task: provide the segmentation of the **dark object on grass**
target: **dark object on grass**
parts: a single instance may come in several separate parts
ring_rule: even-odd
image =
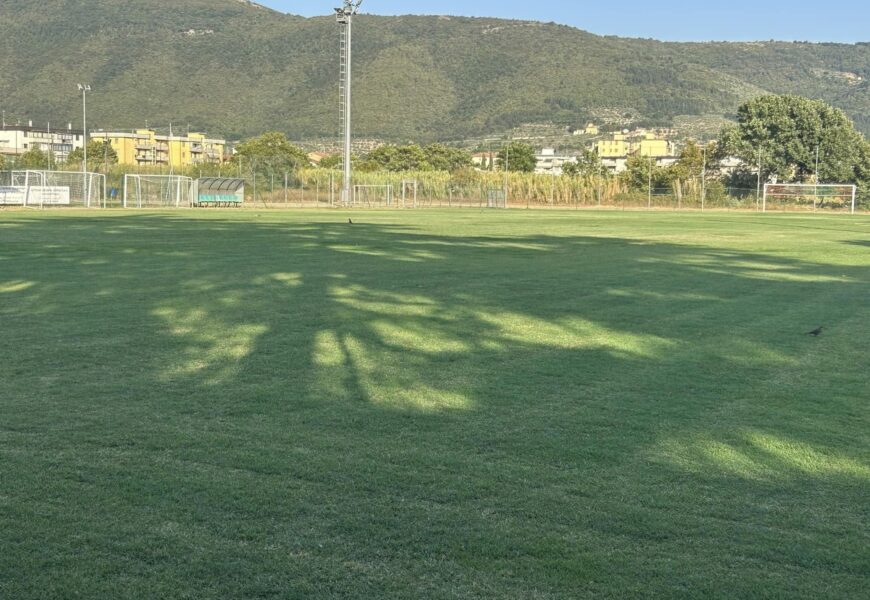
[[[816,329],[807,333],[807,335],[811,335],[812,336],[817,337],[821,335],[824,329],[825,328],[821,326]]]
[[[348,224],[351,224],[352,226],[353,222],[352,219],[348,219]]]

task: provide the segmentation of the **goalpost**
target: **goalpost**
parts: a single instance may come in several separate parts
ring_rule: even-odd
[[[353,206],[367,206],[365,207],[382,206],[391,207],[393,202],[393,185],[355,185],[353,192]]]
[[[151,175],[127,174],[124,179],[123,198],[123,208],[191,208],[195,205],[194,182],[191,177],[175,175]]]
[[[487,191],[487,208],[503,209],[507,208],[507,196],[505,188],[489,188]]]
[[[402,180],[402,192],[401,196],[402,202],[402,208],[409,208],[408,204],[410,203],[412,208],[417,208],[418,186],[417,180]]]
[[[762,210],[766,213],[769,207],[781,206],[785,208],[792,207],[805,210],[834,209],[847,210],[854,214],[856,210],[857,186],[848,184],[764,184]]]
[[[9,186],[4,188],[0,203],[22,206],[28,208],[63,207],[106,208],[106,176],[98,173],[37,170],[17,170],[10,172]]]

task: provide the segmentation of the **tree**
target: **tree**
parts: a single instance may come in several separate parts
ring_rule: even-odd
[[[6,160],[4,155],[0,154],[0,171],[2,171],[6,170]]]
[[[626,165],[626,170],[621,173],[620,177],[625,184],[632,190],[648,190],[651,181],[653,189],[668,187],[672,184],[672,173],[667,169],[658,167],[654,159],[636,154],[628,158]]]
[[[238,145],[233,159],[237,164],[240,160],[245,164],[250,165],[256,172],[269,174],[290,172],[309,165],[310,161],[307,154],[300,148],[292,144],[283,132],[268,132],[258,137],[252,138]]]
[[[678,161],[669,168],[670,178],[679,180],[700,179],[704,174],[708,179],[718,174],[718,163],[717,158],[718,152],[716,143],[710,143],[705,147],[690,139],[681,150]]]
[[[110,143],[100,140],[92,140],[87,144],[88,154],[88,160],[87,171],[96,172],[118,163],[118,156],[116,150],[112,147]],[[68,168],[75,170],[80,170],[84,159],[84,151],[80,148],[75,148],[69,155],[66,162]]]
[[[45,152],[38,148],[34,147],[21,155],[18,161],[18,167],[24,169],[47,169],[49,165],[49,155]]]
[[[433,170],[453,172],[470,167],[472,163],[472,158],[470,153],[464,150],[436,143],[425,147],[423,150],[428,164]]]
[[[823,102],[798,96],[765,95],[754,99],[739,107],[737,124],[724,127],[720,134],[717,156],[737,156],[749,165],[758,164],[760,152],[763,167],[762,176],[765,180],[771,177],[786,181],[809,181],[815,175],[817,150],[820,181],[841,183],[861,181],[862,163],[868,155],[864,138],[855,128],[853,123],[842,111]]]
[[[515,172],[534,172],[537,165],[535,149],[531,145],[521,142],[511,142],[505,147],[500,150],[497,156],[497,166],[504,171],[506,166],[508,171]]]
[[[326,157],[321,160],[318,166],[324,169],[340,169],[343,164],[343,154],[333,154]]]
[[[395,145],[383,145],[370,152],[367,157],[367,161],[371,161],[378,164],[382,169],[393,172],[414,171],[421,171],[432,170],[432,166],[428,163],[426,154],[420,146],[416,145],[397,146]]]
[[[586,149],[576,162],[570,162],[563,165],[563,174],[567,176],[576,177],[599,176],[606,175],[607,171],[604,166],[598,154],[593,150]]]

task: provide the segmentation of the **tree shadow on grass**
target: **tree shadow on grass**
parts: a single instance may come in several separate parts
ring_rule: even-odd
[[[67,591],[135,596],[157,588],[167,597],[353,596],[386,597],[551,597],[661,595],[750,595],[764,585],[795,597],[811,595],[816,583],[848,595],[867,581],[861,542],[868,480],[863,375],[840,363],[867,349],[858,305],[870,290],[870,266],[830,265],[720,247],[562,233],[491,235],[438,232],[438,224],[302,222],[286,217],[144,215],[69,219],[20,219],[25,226],[3,230],[0,246],[0,316],[4,324],[4,423],[0,429],[8,487],[0,498],[10,511],[7,541],[17,549],[0,560],[2,586],[24,598],[66,581]],[[805,337],[822,305],[832,333],[819,341]],[[13,575],[28,563],[26,581]]]

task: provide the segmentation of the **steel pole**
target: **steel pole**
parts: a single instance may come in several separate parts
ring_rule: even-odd
[[[344,177],[342,193],[342,204],[349,205],[351,197],[352,163],[351,150],[351,129],[352,125],[351,112],[352,91],[351,93],[352,77],[352,26],[353,14],[348,14],[345,34],[346,38],[346,58],[345,89],[344,158]]]
[[[82,89],[83,97],[83,148],[84,156],[83,169],[83,173],[87,173],[87,126],[86,97],[87,89]]]

